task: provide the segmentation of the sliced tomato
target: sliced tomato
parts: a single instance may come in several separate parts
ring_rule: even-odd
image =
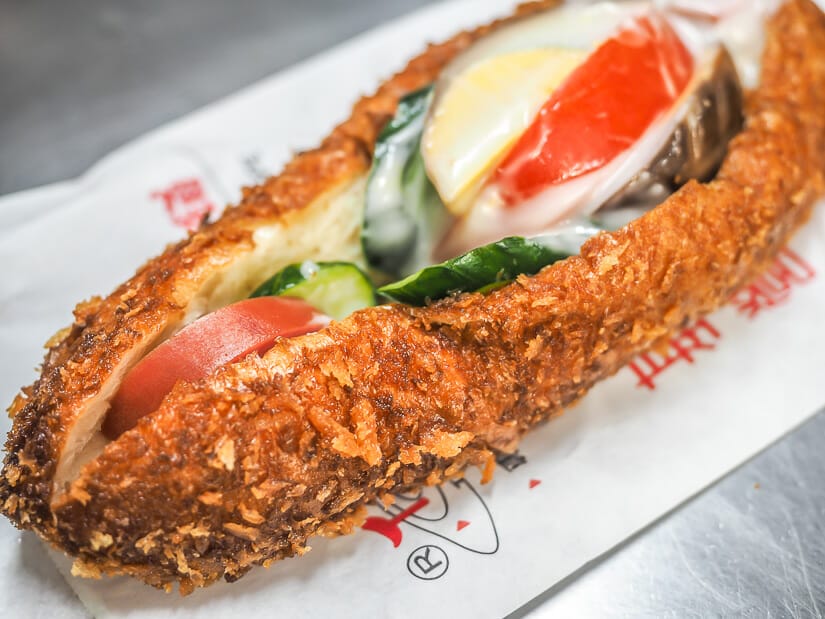
[[[594,51],[556,90],[498,168],[493,177],[507,205],[514,205],[535,195],[545,188],[600,168],[633,144],[662,112],[670,108],[688,84],[693,72],[693,57],[664,17],[653,14],[635,19]]]
[[[304,301],[296,298],[268,296],[244,300],[212,312],[198,319],[161,344],[148,354],[127,373],[117,393],[110,403],[110,408],[102,428],[104,435],[112,440],[135,425],[140,418],[156,410],[178,380],[192,381],[203,378],[221,366],[254,353],[261,354],[273,346],[277,338],[298,336],[319,330],[328,324],[329,319]]]

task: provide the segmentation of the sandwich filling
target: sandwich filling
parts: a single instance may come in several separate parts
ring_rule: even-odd
[[[362,259],[316,257],[269,270],[257,265],[256,277],[235,289],[253,292],[250,299],[230,295],[218,310],[208,302],[210,312],[162,342],[126,372],[103,424],[104,436],[111,441],[153,411],[178,380],[193,380],[248,354],[264,354],[277,338],[309,333],[356,310],[388,300],[419,306],[461,292],[487,292],[578,252],[582,243],[595,234],[620,227],[657,205],[689,180],[710,180],[722,162],[729,141],[742,127],[743,86],[754,86],[763,28],[734,29],[744,19],[764,19],[773,6],[767,0],[757,7],[687,10],[680,2],[631,2],[565,6],[514,22],[477,41],[444,69],[436,83],[405,96],[378,138],[370,173],[357,182],[357,200],[348,192],[341,208],[361,220]],[[301,300],[272,304],[272,297],[293,297]]]

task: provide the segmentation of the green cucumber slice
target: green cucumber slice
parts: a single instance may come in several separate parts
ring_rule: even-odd
[[[252,293],[251,297],[284,295],[303,299],[319,310],[337,320],[341,320],[356,310],[376,304],[375,290],[369,278],[354,264],[346,262],[321,262],[306,261],[289,265],[267,280]]]
[[[534,274],[546,266],[571,255],[571,253],[554,247],[542,238],[528,239],[521,237],[508,237],[499,241],[472,250],[456,258],[423,269],[401,280],[379,288],[378,292],[396,301],[412,305],[421,305],[460,292],[476,291],[483,288],[489,290],[522,274]]]
[[[446,228],[450,216],[426,174],[420,151],[420,142],[426,116],[432,97],[432,85],[405,96],[399,103],[396,114],[383,129],[377,139],[374,158],[367,185],[362,233],[362,245],[369,265],[377,270],[398,277],[410,274],[430,263],[433,246]]]

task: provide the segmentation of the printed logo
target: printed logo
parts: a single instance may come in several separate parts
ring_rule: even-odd
[[[425,545],[416,549],[409,555],[407,563],[407,568],[412,575],[423,580],[434,580],[439,578],[445,574],[449,567],[449,560],[447,555],[443,549],[435,545]]]
[[[394,547],[399,547],[403,538],[403,533],[398,524],[417,511],[425,507],[430,501],[425,497],[421,497],[413,504],[390,518],[375,516],[368,517],[362,526],[363,529],[373,531],[388,538],[392,542]]]
[[[361,527],[365,530],[375,532],[389,540],[395,549],[401,545],[405,532],[411,533],[410,527],[437,538],[461,550],[481,555],[493,555],[499,550],[500,542],[495,521],[489,508],[483,498],[468,480],[461,479],[407,493],[394,493],[395,503],[383,508],[382,515],[369,516]],[[428,544],[416,548],[407,558],[407,569],[415,577],[424,580],[433,580],[442,576],[448,569],[449,561],[444,545],[439,541],[440,545]],[[505,471],[511,472],[527,463],[527,458],[517,451],[511,454],[499,454],[497,462]],[[531,491],[542,482],[537,479],[530,479],[526,484]]]
[[[407,494],[395,494],[395,503],[384,510],[389,516],[369,516],[361,528],[380,534],[389,539],[396,548],[401,544],[403,537],[402,523],[431,534],[470,552],[487,555],[496,553],[499,547],[499,539],[494,520],[486,503],[466,478],[454,481],[449,481],[440,486],[430,487]]]
[[[788,301],[794,288],[808,283],[816,279],[816,270],[792,249],[786,247],[779,252],[770,267],[750,284],[735,292],[729,300],[731,304],[740,315],[752,319],[762,312],[776,307]],[[640,354],[628,365],[638,378],[637,387],[656,390],[655,379],[666,370],[678,362],[686,362],[692,364],[696,361],[696,353],[700,351],[713,351],[716,347],[716,341],[721,338],[721,332],[706,318],[702,318],[692,326],[685,329],[671,339],[666,351],[659,353],[650,351]]]
[[[253,183],[259,184],[264,182],[275,172],[266,166],[265,166],[262,160],[260,153],[251,153],[242,158],[241,163],[247,174]]]
[[[793,288],[811,282],[816,276],[815,269],[801,257],[789,248],[781,250],[772,265],[749,285],[737,291],[730,300],[739,313],[753,319],[764,310],[769,309],[784,303],[789,299]]]
[[[177,181],[161,191],[155,191],[150,194],[150,198],[161,200],[165,209],[173,223],[190,231],[194,231],[198,229],[215,209],[214,204],[207,198],[202,182],[196,178],[188,178]]]
[[[711,324],[707,318],[702,318],[694,325],[683,330],[674,338],[670,340],[667,352],[663,354],[648,352],[640,354],[629,366],[639,379],[637,386],[654,390],[656,387],[654,379],[676,363],[681,361],[694,364],[697,351],[709,351],[715,349],[715,342],[721,337],[721,333]]]
[[[486,503],[471,483],[465,479],[460,479],[410,494],[395,494],[396,504],[388,509],[401,514],[409,512],[405,520],[408,525],[435,536],[460,548],[478,554],[488,555],[496,553],[499,547],[499,538],[493,517]],[[420,505],[421,499],[426,499],[427,503]],[[418,507],[411,512],[410,507]]]

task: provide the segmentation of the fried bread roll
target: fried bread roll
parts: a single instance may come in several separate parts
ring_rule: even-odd
[[[178,384],[158,410],[110,443],[98,432],[110,400],[125,372],[149,350],[190,320],[245,294],[280,265],[305,259],[359,259],[360,201],[376,135],[393,112],[399,96],[432,82],[446,62],[497,23],[458,36],[427,51],[355,108],[352,116],[315,150],[298,156],[281,175],[245,192],[241,205],[151,261],[108,297],[79,304],[73,325],[52,340],[39,380],[17,397],[10,410],[14,420],[0,485],[2,513],[77,558],[74,571],[80,575],[131,574],[154,586],[188,591],[219,579],[236,580],[253,566],[304,552],[308,536],[351,531],[364,504],[390,492],[459,476],[468,464],[480,465],[489,480],[497,451],[511,451],[529,428],[557,414],[637,354],[725,302],[731,293],[759,272],[807,216],[825,186],[825,18],[809,0],[789,0],[769,22],[760,87],[747,98],[745,130],[732,142],[721,170],[710,184],[691,182],[653,210],[618,231],[594,236],[577,255],[485,295],[463,294],[420,309],[395,304],[365,309],[314,334],[278,342],[268,353],[225,366],[202,381]],[[522,6],[520,15],[551,6],[553,1]]]

